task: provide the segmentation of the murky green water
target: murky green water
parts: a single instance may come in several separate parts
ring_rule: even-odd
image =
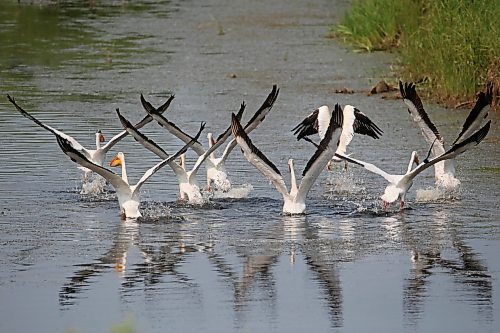
[[[422,192],[434,184],[431,171],[418,178],[409,194],[409,210],[382,213],[378,198],[384,186],[382,179],[351,166],[346,174],[325,172],[309,195],[307,216],[282,217],[280,196],[235,149],[226,167],[237,188],[232,194],[238,198],[212,198],[212,203],[200,208],[176,204],[177,186],[171,170],[161,170],[144,188],[142,210],[146,217],[138,222],[121,222],[113,193],[81,196],[80,172],[60,150],[52,135],[16,113],[5,97],[0,100],[0,332],[64,332],[74,328],[79,332],[109,332],[112,326],[130,319],[138,332],[186,331],[225,332],[381,331],[386,332],[416,331],[495,332],[499,330],[500,247],[498,115],[493,115],[493,127],[485,141],[456,160],[463,189],[452,198],[435,200],[433,191]],[[244,99],[251,113],[258,108],[275,83],[282,89],[272,112],[252,135],[255,144],[286,174],[286,161],[292,156],[300,173],[311,154],[311,146],[295,141],[289,130],[313,109],[323,104],[353,104],[366,113],[385,131],[380,141],[357,136],[349,147],[355,156],[395,172],[403,170],[410,150],[426,151],[425,143],[400,100],[384,100],[363,92],[387,70],[388,54],[355,55],[325,37],[330,23],[337,21],[347,5],[345,1],[302,1],[254,2],[219,1],[131,1],[57,2],[51,3],[4,1],[0,5],[0,84],[3,95],[9,94],[38,118],[92,146],[95,130],[99,127],[108,138],[121,130],[114,110],[118,108],[133,121],[144,117],[139,101],[141,92],[156,106],[175,93],[168,118],[192,133],[203,120],[214,134],[228,127],[230,116]],[[130,178],[135,180],[158,159],[128,137],[113,149],[126,152]],[[426,109],[449,143],[459,129],[468,110],[445,110],[426,103]],[[149,124],[143,131],[172,153],[182,144],[154,124]],[[346,95],[333,92],[344,86],[359,92]]]

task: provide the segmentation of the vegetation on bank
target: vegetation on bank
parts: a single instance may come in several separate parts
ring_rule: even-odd
[[[496,94],[495,103],[498,109],[499,102],[500,78],[500,9],[497,0],[477,0],[473,1],[455,0],[355,0],[353,6],[347,13],[340,24],[333,27],[331,33],[359,49],[368,51],[379,50],[397,50],[402,65],[401,74],[404,79],[416,82],[427,82],[432,89],[434,97],[441,101],[452,103],[474,99],[475,93],[480,90],[484,90],[485,84],[492,83]]]

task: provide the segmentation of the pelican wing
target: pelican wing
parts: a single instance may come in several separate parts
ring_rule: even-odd
[[[222,133],[217,138],[212,144],[215,144],[215,142],[219,142],[220,140],[224,140],[221,142],[224,142],[231,134],[231,125],[229,125],[227,129]],[[241,102],[243,103],[240,106],[240,108],[236,116],[239,121],[241,121],[242,116],[246,106],[245,102]]]
[[[123,131],[113,137],[101,148],[106,152],[108,151],[115,145],[125,137],[126,137],[128,133],[127,131]],[[153,109],[160,114],[166,111],[169,106],[174,98],[174,95],[171,95],[167,101],[156,110],[149,102],[145,102],[149,105],[149,107]],[[140,121],[133,126],[137,129],[140,129],[153,120],[153,118],[148,114]],[[145,99],[141,93],[141,95],[141,102]]]
[[[424,108],[421,100],[415,89],[415,85],[412,83],[403,83],[399,81],[400,92],[404,102],[407,106],[408,110],[414,121],[419,127],[426,141],[429,146],[433,144],[433,156],[439,156],[445,152],[444,144],[444,140],[434,124],[431,121]]]
[[[177,137],[186,144],[192,140],[193,138],[183,131],[176,125],[154,109],[148,106],[150,105],[142,96],[141,101],[146,112],[161,126],[171,133],[173,135]],[[192,144],[191,148],[200,156],[204,154],[205,150],[201,144],[197,141]]]
[[[123,127],[125,128],[125,131],[129,133],[135,140],[141,144],[146,148],[164,160],[169,159],[170,155],[157,144],[152,140],[142,133],[137,130],[127,119],[123,117],[118,109],[116,109],[117,114]],[[174,161],[169,161],[168,163],[173,170],[176,175],[179,172],[183,173],[183,169]]]
[[[391,183],[394,182],[395,176],[396,175],[389,174],[383,170],[372,164],[359,160],[339,154],[336,153],[335,156],[339,158],[347,161],[351,163],[359,165],[363,167],[367,170],[382,177]]]
[[[277,85],[273,85],[272,91],[269,94],[266,99],[258,110],[254,114],[250,120],[247,123],[244,128],[245,132],[248,134],[252,131],[264,120],[267,115],[271,110],[276,100],[279,93],[279,88],[278,90]],[[234,148],[237,145],[236,140],[232,139],[228,144],[225,149],[221,158],[223,162],[227,159],[230,153]]]
[[[236,145],[235,139],[234,138],[229,141],[229,142],[224,150],[222,155],[221,156],[221,162],[225,164],[225,162],[229,156],[230,152],[233,150]],[[216,141],[217,142],[212,144],[214,145],[220,142],[221,144],[224,143],[231,134],[231,124],[226,131],[219,136]],[[241,105],[240,109],[236,116],[239,122],[240,121],[244,110],[246,106],[244,102]],[[211,152],[215,152],[214,148]],[[216,146],[219,147],[220,145]]]
[[[354,107],[354,115],[355,119],[352,126],[355,133],[369,136],[375,139],[379,139],[383,132],[378,126],[374,123],[362,112],[358,109]],[[344,113],[344,117],[346,117],[345,115]]]
[[[195,137],[192,138],[188,143],[172,156],[167,158],[158,163],[154,166],[147,170],[138,182],[134,188],[134,192],[138,192],[143,184],[148,179],[165,165],[170,163],[186,152],[189,147],[198,140],[199,137],[205,126],[205,122],[202,122],[199,130]]]
[[[478,96],[475,104],[471,111],[466,119],[461,131],[457,138],[454,142],[453,145],[465,139],[472,133],[478,129],[481,125],[482,121],[488,116],[488,112],[493,98],[493,89],[492,84],[488,85],[486,93],[480,92]]]
[[[309,160],[302,174],[302,179],[299,186],[296,198],[297,202],[305,198],[312,187],[312,186],[322,171],[334,155],[337,148],[342,129],[341,125],[343,116],[341,112],[339,115],[331,118],[326,132],[318,147],[313,155]]]
[[[91,154],[88,150],[81,145],[78,141],[71,136],[64,133],[50,126],[43,123],[33,116],[26,111],[17,104],[14,99],[7,95],[7,97],[9,100],[24,117],[31,120],[38,125],[43,128],[47,130],[57,137],[63,138],[69,142],[75,150],[79,151],[82,154],[88,159],[92,159]]]
[[[265,118],[272,108],[276,100],[279,93],[279,88],[278,90],[277,85],[273,85],[272,91],[271,92],[261,106],[247,123],[244,128],[247,134],[256,128]]]
[[[245,157],[257,170],[268,179],[283,196],[288,195],[288,191],[285,183],[277,167],[270,161],[267,158],[258,148],[254,146],[252,142],[239,122],[234,114],[232,116],[232,132],[235,137],[235,140],[242,150]]]
[[[143,108],[149,113],[147,114],[154,113],[164,113],[167,109],[171,103],[171,101],[176,97],[172,94],[167,101],[162,105],[160,107],[156,108],[153,107],[152,104],[145,100],[145,99],[142,93],[140,97],[140,98]],[[135,126],[137,127],[135,128],[141,128],[139,127]]]
[[[192,174],[196,174],[198,170],[204,161],[206,161],[209,156],[224,143],[231,134],[231,126],[226,129],[226,131],[221,134],[216,142],[212,144],[210,148],[202,155],[200,156],[195,164],[192,169]],[[225,149],[223,157],[224,161],[226,160],[228,155],[227,148],[229,145]],[[241,117],[242,112],[240,108],[240,111],[237,116],[238,122]],[[242,104],[242,108],[244,109],[244,104]],[[238,118],[238,115],[239,115],[240,118]]]
[[[485,138],[488,133],[490,129],[491,119],[480,129],[466,139],[454,145],[447,151],[439,156],[432,158],[434,159],[428,160],[426,159],[406,176],[413,178],[420,173],[429,167],[441,161],[445,160],[452,159],[461,154],[467,150],[477,145]]]
[[[62,150],[70,159],[76,163],[93,171],[105,178],[109,182],[111,183],[115,190],[121,192],[130,191],[129,185],[123,180],[121,176],[108,169],[98,165],[92,162],[83,154],[79,150],[75,149],[70,141],[60,136],[56,136],[59,145]]]
[[[300,123],[290,131],[294,131],[294,135],[298,136],[297,137],[297,141],[308,136],[318,133],[318,119],[319,109],[316,109],[310,114]]]

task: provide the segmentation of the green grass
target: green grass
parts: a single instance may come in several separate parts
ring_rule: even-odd
[[[498,83],[499,79],[500,49],[500,7],[497,0],[477,0],[473,1],[455,0],[357,0],[347,13],[340,24],[332,27],[332,33],[360,50],[368,51],[381,50],[397,50],[401,62],[403,79],[418,81],[426,80],[438,93],[439,98],[452,101],[473,99],[476,92],[481,89],[488,80]],[[490,78],[487,78],[488,69]]]

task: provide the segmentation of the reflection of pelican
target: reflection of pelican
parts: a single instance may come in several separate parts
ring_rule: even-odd
[[[411,251],[411,260],[412,266],[403,291],[403,302],[405,314],[412,323],[421,317],[427,294],[429,293],[430,285],[435,274],[442,275],[446,273],[456,285],[459,291],[467,294],[473,304],[479,308],[479,312],[486,318],[491,319],[492,303],[492,278],[487,268],[472,248],[461,239],[458,231],[447,215],[437,211],[434,228],[427,223],[420,230],[405,223],[402,224],[405,239]]]
[[[7,96],[9,100],[23,116],[31,120],[41,127],[47,130],[57,137],[63,138],[68,141],[72,148],[76,150],[91,162],[102,167],[107,153],[110,149],[127,135],[127,131],[123,131],[116,135],[106,144],[102,146],[101,145],[104,140],[104,137],[99,129],[96,133],[96,149],[94,150],[84,148],[78,141],[71,136],[50,126],[43,123],[27,112],[18,105],[13,98],[8,95]],[[136,128],[141,128],[153,120],[153,118],[148,115],[135,125]],[[171,97],[155,111],[162,114],[169,106],[173,98]],[[87,179],[91,171],[90,169],[80,166],[79,168],[85,172],[85,179]]]
[[[411,83],[403,84],[400,80],[399,84],[400,92],[404,102],[408,106],[408,110],[414,121],[419,127],[428,145],[432,145],[433,156],[436,157],[445,153],[444,140],[436,127],[429,118],[424,108],[421,100],[415,89],[415,85]],[[462,130],[453,144],[459,143],[465,140],[481,127],[482,122],[488,115],[488,110],[492,100],[492,86],[489,86],[486,93],[480,92],[475,105],[471,111],[464,124]],[[453,189],[460,185],[460,181],[455,176],[455,160],[452,158],[437,163],[434,165],[436,185],[448,189]]]
[[[272,304],[266,308],[272,308],[277,301],[276,266],[290,251],[293,259],[289,262],[292,267],[298,260],[302,260],[313,273],[320,289],[319,298],[327,302],[332,327],[342,327],[343,317],[342,303],[343,301],[340,276],[335,263],[331,256],[331,252],[325,249],[326,240],[318,241],[318,229],[310,226],[306,215],[291,216],[285,215],[280,218],[280,223],[273,223],[269,230],[265,230],[266,241],[260,243],[258,235],[251,235],[247,238],[252,239],[250,244],[240,244],[236,246],[237,257],[242,259],[242,264],[237,266],[241,270],[241,274],[237,274],[239,270],[227,262],[232,256],[227,258],[213,253],[208,254],[209,259],[226,283],[234,287],[234,308],[238,319],[246,313],[247,307],[258,294],[259,302],[267,301]],[[258,230],[260,236],[263,230]]]
[[[178,230],[169,233],[168,238],[157,246],[155,240],[144,239],[140,231],[148,226],[147,224],[139,224],[133,219],[128,219],[118,224],[111,248],[105,254],[89,263],[75,265],[79,268],[60,289],[59,300],[61,306],[69,306],[75,304],[75,299],[80,297],[81,293],[90,288],[90,284],[98,282],[95,278],[108,272],[116,271],[122,279],[122,294],[134,288],[137,284],[144,283],[144,289],[152,288],[156,284],[162,282],[165,276],[170,276],[180,283],[185,283],[191,281],[184,273],[176,271],[179,265],[190,253],[197,251],[194,247],[187,245],[182,245],[181,235]],[[127,260],[128,255],[136,247],[143,261],[138,263]]]
[[[71,144],[65,139],[58,137],[57,139],[60,146],[64,153],[70,157],[74,161],[81,165],[90,169],[103,177],[115,188],[119,204],[122,217],[127,218],[137,218],[141,216],[139,209],[140,201],[140,190],[143,184],[154,174],[164,166],[184,153],[194,141],[196,141],[204,127],[203,122],[199,131],[193,142],[188,143],[174,155],[158,163],[146,171],[139,181],[134,185],[129,185],[128,180],[124,156],[123,152],[119,152],[114,159],[110,162],[110,166],[121,166],[122,171],[121,176],[110,170],[93,163],[86,158],[83,154],[73,148]]]
[[[213,182],[219,190],[226,192],[230,189],[231,185],[226,173],[225,172],[225,163],[231,151],[235,148],[236,144],[234,139],[227,144],[221,158],[216,158],[211,154],[205,159],[205,163],[207,170],[207,186],[210,191]],[[165,129],[186,143],[190,140],[190,136],[183,132],[179,127],[156,111],[153,106],[141,96],[141,101],[146,112]],[[272,108],[277,98],[279,91],[276,85],[273,85],[272,91],[261,106],[255,113],[245,126],[246,133],[248,133],[255,129],[265,118]],[[201,144],[198,143],[193,145],[193,149],[200,157],[204,155],[206,151]],[[221,134],[214,143],[212,139],[209,139],[209,146],[213,144],[223,144],[225,140]],[[243,104],[239,112],[243,112],[245,105]],[[241,118],[241,113],[237,116]]]
[[[59,296],[59,301],[61,305],[72,305],[76,296],[89,286],[91,277],[102,274],[106,271],[113,267],[122,277],[125,273],[126,269],[126,262],[127,254],[131,245],[137,241],[138,227],[136,220],[130,219],[121,222],[117,226],[117,231],[113,240],[112,247],[101,257],[95,262],[78,266],[83,268],[78,271],[71,277],[69,282],[62,287]]]

